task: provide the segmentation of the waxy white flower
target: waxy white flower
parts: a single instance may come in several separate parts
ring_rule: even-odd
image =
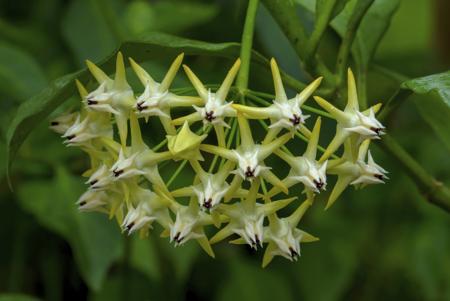
[[[171,135],[175,135],[176,133],[175,128],[171,122],[170,109],[174,107],[182,107],[196,105],[200,105],[202,102],[201,98],[189,96],[179,96],[169,91],[169,89],[177,73],[185,54],[182,53],[175,59],[161,83],[156,82],[146,71],[133,60],[130,58],[131,65],[136,74],[145,88],[144,92],[137,98],[135,109],[139,117],[143,117],[147,120],[151,116],[158,116],[166,132]]]
[[[316,122],[309,140],[305,153],[301,156],[296,157],[288,154],[280,150],[274,152],[291,166],[290,172],[283,182],[288,188],[300,182],[304,184],[307,192],[320,193],[320,189],[325,190],[327,182],[326,175],[327,161],[320,163],[315,160],[316,156],[321,124],[321,118],[319,117]],[[269,192],[269,196],[272,196],[281,191],[275,187]]]
[[[265,237],[264,242],[268,243],[263,259],[262,267],[265,267],[271,262],[274,256],[281,256],[292,261],[296,261],[300,255],[300,242],[313,242],[319,239],[297,228],[297,226],[308,207],[312,206],[312,201],[308,199],[297,208],[295,212],[288,217],[284,218],[278,218],[274,213],[269,219],[269,226],[265,228]]]
[[[204,226],[213,224],[214,222],[211,216],[200,210],[197,202],[192,197],[188,206],[184,206],[172,201],[171,210],[176,213],[176,217],[175,222],[170,225],[170,242],[174,242],[176,247],[177,246],[181,245],[194,238],[209,256],[214,257],[214,253],[206,236],[204,230]]]
[[[59,134],[63,134],[75,123],[79,116],[79,113],[75,112],[74,113],[70,113],[61,115],[53,119],[50,123],[50,124],[49,128]]]
[[[174,120],[172,124],[180,125],[187,121],[190,123],[197,121],[202,120],[204,125],[211,124],[213,125],[217,136],[219,146],[225,146],[225,142],[224,127],[229,127],[225,120],[226,117],[236,117],[236,111],[231,107],[232,102],[227,102],[226,99],[232,84],[240,66],[240,59],[238,59],[229,71],[226,77],[218,90],[214,93],[209,89],[206,88],[197,76],[193,73],[191,69],[185,65],[182,65],[187,75],[203,102],[203,107],[193,105],[196,112],[186,116]]]
[[[167,229],[171,223],[171,219],[167,207],[167,203],[160,197],[149,189],[140,188],[137,184],[130,187],[130,205],[128,209],[128,212],[122,223],[122,229],[130,234],[138,230],[143,229],[147,230],[151,228],[152,222],[157,221],[163,228]]]
[[[363,187],[370,184],[384,183],[383,179],[389,179],[386,175],[387,171],[375,163],[370,152],[368,149],[370,142],[369,138],[360,145],[358,156],[356,160],[352,162],[351,157],[352,147],[347,143],[344,147],[344,151],[343,158],[346,159],[343,163],[338,164],[327,171],[331,174],[337,174],[338,179],[329,198],[326,208],[328,208],[333,204],[348,185],[360,185]],[[365,157],[368,152],[368,160],[366,164]]]
[[[226,238],[234,233],[240,236],[243,241],[256,250],[257,246],[261,246],[264,239],[263,224],[265,217],[285,207],[296,198],[291,198],[264,204],[260,204],[256,202],[257,193],[259,188],[259,180],[254,180],[247,196],[240,202],[230,205],[220,204],[217,209],[222,214],[230,218],[230,222],[210,239],[210,243],[213,244],[218,242]],[[235,242],[240,244],[240,239]]]
[[[359,112],[359,106],[355,80],[352,71],[348,68],[348,101],[344,111],[338,109],[321,97],[315,96],[314,98],[319,105],[333,116],[338,122],[335,136],[320,159],[320,163],[324,161],[332,155],[347,139],[353,135],[353,140],[357,140],[354,146],[356,149],[363,140],[368,139],[379,139],[382,134],[383,136],[385,127],[375,118],[375,114],[380,109],[381,104],[375,105],[363,112]]]
[[[100,191],[88,190],[81,196],[77,202],[78,208],[81,211],[105,211],[106,209],[106,205],[108,205],[109,201],[109,197],[107,193],[103,191]]]
[[[271,62],[271,66],[275,90],[275,98],[272,105],[265,107],[253,107],[236,104],[232,106],[240,112],[244,113],[247,118],[258,119],[265,119],[270,118],[272,124],[268,127],[273,130],[271,136],[274,138],[281,129],[285,128],[291,131],[297,131],[309,116],[303,114],[301,107],[304,103],[314,92],[320,84],[322,79],[321,77],[317,79],[306,87],[302,92],[298,94],[292,99],[288,99],[282,83],[279,69],[275,60],[272,57]]]
[[[103,190],[108,189],[111,184],[113,183],[113,179],[111,175],[110,169],[106,164],[102,164],[90,177],[87,182],[85,183],[90,185],[90,189],[97,190]]]
[[[210,145],[201,145],[200,149],[207,152],[215,154],[237,163],[238,167],[235,172],[239,177],[241,181],[246,180],[251,181],[260,175],[271,184],[278,187],[287,193],[287,189],[278,177],[270,171],[270,167],[265,166],[264,160],[276,150],[286,143],[292,136],[288,133],[278,138],[269,143],[262,145],[254,143],[250,128],[247,120],[240,114],[237,115],[241,137],[241,144],[236,150],[231,150],[216,146]]]
[[[92,116],[89,115],[83,119],[78,114],[77,118],[72,126],[68,128],[62,137],[67,139],[63,142],[69,146],[90,146],[91,141],[96,138],[112,138],[113,133],[111,124],[102,119],[96,120],[92,119]]]
[[[88,68],[99,84],[98,88],[90,93],[86,97],[86,105],[89,109],[100,112],[105,112],[114,114],[119,133],[121,144],[124,146],[126,142],[128,128],[127,124],[128,116],[135,102],[134,93],[126,79],[125,68],[122,52],[118,52],[116,62],[116,72],[114,80],[108,77],[103,71],[90,61],[86,61],[86,63]]]

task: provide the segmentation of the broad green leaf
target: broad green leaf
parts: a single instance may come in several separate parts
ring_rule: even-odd
[[[140,1],[135,1],[128,5],[125,12],[124,20],[131,34],[135,35],[150,31],[162,31],[168,33],[177,33],[188,30],[191,27],[205,23],[212,19],[217,13],[217,8],[214,4],[188,3],[180,1],[170,2],[159,2],[151,3]]]
[[[39,301],[40,299],[35,297],[22,294],[9,293],[6,294],[0,294],[0,301]]]
[[[142,239],[137,235],[130,237],[131,241],[131,248],[130,265],[135,269],[141,272],[147,276],[150,280],[155,281],[159,280],[160,273],[159,272],[159,266],[158,257],[154,245],[154,233],[150,233],[152,237]]]
[[[62,77],[56,80],[48,87],[35,96],[29,99],[20,106],[8,129],[7,140],[8,167],[20,146],[28,135],[37,124],[45,120],[47,116],[72,95],[76,94],[76,89],[74,80],[77,78],[83,82],[87,82],[91,77],[86,68],[76,72]],[[137,41],[124,42],[119,49],[123,52],[125,56],[133,57],[136,61],[140,62],[148,60],[154,60],[161,57],[173,57],[183,51],[186,55],[198,55],[234,58],[239,56],[240,47],[238,43],[210,43],[187,39],[159,33],[151,33]],[[107,73],[112,73],[114,69],[115,56],[115,52],[100,62],[100,67],[104,69]],[[268,60],[255,51],[252,59],[258,63],[268,67]],[[290,78],[290,84],[296,84],[296,81]]]
[[[82,181],[71,177],[64,168],[58,167],[53,180],[46,180],[30,181],[20,186],[18,190],[18,197],[23,208],[36,217],[39,223],[63,237],[71,246],[78,267],[83,278],[91,289],[96,290],[100,288],[104,278],[111,264],[121,256],[122,250],[122,240],[117,226],[105,216],[87,213],[82,214],[77,210],[75,202],[83,191]]]
[[[107,8],[102,6],[102,1],[88,0],[71,1],[63,20],[62,25],[62,30],[63,36],[72,50],[80,65],[87,59],[95,61],[100,60],[110,53],[119,45],[120,41],[113,30],[113,26],[109,24],[105,13],[107,9],[111,10],[110,6]]]
[[[317,0],[316,3],[316,18],[320,18],[321,14],[327,13],[326,12],[330,6],[332,6],[331,13],[330,15],[332,19],[341,12],[349,0]]]
[[[288,282],[284,281],[286,279],[283,275],[276,272],[277,271],[270,270],[270,266],[263,271],[260,265],[260,262],[255,261],[232,259],[231,257],[228,259],[232,260],[228,265],[229,269],[228,273],[229,277],[227,281],[225,281],[218,292],[218,301],[233,300],[259,301],[286,300],[298,300],[298,298],[294,298],[290,289]]]
[[[417,95],[414,99],[418,109],[424,119],[433,129],[450,150],[450,71],[446,72],[427,76],[410,80],[403,83],[401,87],[412,91]]]
[[[47,80],[41,68],[35,60],[24,51],[14,46],[8,44],[4,42],[0,42],[0,93],[8,96],[16,100],[23,100],[37,93],[47,85]],[[4,108],[3,103],[1,108]]]

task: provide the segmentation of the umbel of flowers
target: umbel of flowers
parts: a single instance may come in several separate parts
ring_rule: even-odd
[[[316,237],[299,228],[303,215],[314,202],[315,196],[331,186],[327,182],[327,176],[336,176],[337,180],[328,198],[328,209],[349,185],[360,187],[383,182],[387,172],[375,163],[369,149],[371,139],[379,139],[385,129],[374,116],[381,106],[377,105],[360,112],[353,73],[348,69],[348,100],[344,109],[340,110],[322,98],[314,96],[315,101],[337,122],[335,136],[322,154],[317,154],[322,118],[316,118],[311,132],[305,127],[305,120],[314,117],[303,114],[303,105],[314,93],[322,79],[317,79],[290,100],[286,95],[276,62],[272,58],[271,65],[275,91],[273,102],[265,107],[230,101],[230,91],[241,62],[236,61],[217,90],[204,85],[188,66],[183,67],[198,96],[176,95],[170,88],[183,59],[183,53],[177,57],[160,83],[130,58],[130,65],[143,86],[141,94],[134,92],[126,80],[123,56],[118,52],[114,79],[110,77],[94,64],[87,60],[87,66],[99,85],[90,93],[80,82],[76,82],[82,101],[80,110],[59,117],[52,121],[50,127],[63,136],[65,145],[79,148],[88,154],[91,168],[85,172],[87,190],[77,201],[80,211],[96,211],[103,212],[116,219],[123,231],[129,234],[137,232],[144,238],[157,223],[163,230],[162,235],[178,246],[194,239],[210,256],[215,257],[211,245],[231,238],[232,243],[247,244],[253,248],[265,248],[263,266],[267,266],[276,254],[293,261],[300,257],[300,243],[317,241]],[[171,181],[160,176],[161,165],[169,162],[183,166],[187,163],[194,172],[189,186],[170,190]],[[159,118],[167,138],[157,147],[153,149],[144,142],[140,129],[152,118]],[[287,144],[299,131],[308,136],[308,142],[304,153],[288,149]],[[265,138],[257,142],[250,124],[251,119],[258,119],[262,122],[270,121]],[[267,162],[273,156],[278,157],[291,168],[286,175],[279,175]],[[289,196],[289,189],[297,185],[304,187],[304,195]],[[294,209],[290,215],[284,216],[277,212],[289,205]],[[172,119],[172,113],[185,112],[191,108],[192,113]],[[340,158],[334,154],[342,145],[345,150]],[[206,160],[207,155],[215,159]],[[205,228],[215,228],[215,232]]]

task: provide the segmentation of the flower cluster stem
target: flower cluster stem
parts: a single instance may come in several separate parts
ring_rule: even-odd
[[[237,77],[236,84],[237,88],[241,95],[242,95],[248,86],[249,71],[250,67],[251,55],[253,40],[254,29],[255,21],[259,0],[249,0],[249,2],[246,17],[242,36],[241,45],[241,53],[240,51],[241,65],[240,70]]]

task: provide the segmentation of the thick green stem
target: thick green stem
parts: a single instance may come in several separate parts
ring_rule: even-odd
[[[332,16],[333,11],[335,7],[337,0],[328,0],[330,1],[325,1],[322,12],[319,15],[316,10],[316,18],[315,22],[314,29],[309,38],[308,47],[306,47],[305,62],[310,68],[314,68],[314,65],[309,65],[315,62],[315,56],[321,40],[330,21]]]
[[[305,63],[306,55],[307,36],[303,26],[298,16],[295,2],[288,0],[263,0],[264,4],[278,24],[290,42],[300,59]],[[314,56],[313,56],[310,63],[304,66],[308,68],[310,65],[313,69],[306,69],[314,76],[324,76],[326,81],[332,84],[334,83],[334,77],[330,70],[320,61]]]
[[[345,88],[345,83],[346,69],[348,65],[348,60],[351,48],[356,35],[357,31],[362,20],[367,11],[374,1],[375,0],[359,0],[354,7],[353,12],[348,22],[346,31],[339,49],[336,63],[337,83],[337,87],[341,90]],[[342,95],[345,93],[341,93]]]
[[[398,161],[416,184],[428,202],[437,206],[450,213],[450,189],[436,179],[431,175],[412,157],[390,136],[386,134],[381,141],[381,145],[384,150]]]
[[[241,65],[239,73],[237,77],[236,85],[238,89],[241,94],[246,90],[248,86],[248,82],[250,65],[253,39],[255,19],[258,6],[260,0],[249,0],[249,2],[246,17],[242,36],[240,57],[241,59]]]

